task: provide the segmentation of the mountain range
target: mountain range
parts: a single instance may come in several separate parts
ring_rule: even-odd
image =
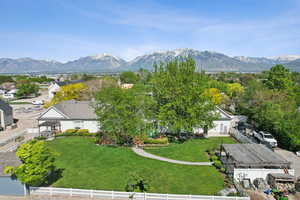
[[[209,51],[200,51],[192,49],[176,49],[172,51],[156,52],[140,56],[130,61],[127,61],[121,58],[107,54],[102,54],[91,56],[81,57],[81,58],[63,63],[58,61],[40,60],[29,58],[21,58],[17,59],[7,58],[0,58],[0,73],[65,73],[84,72],[89,73],[104,72],[135,71],[141,68],[152,70],[154,63],[166,62],[175,59],[182,59],[189,56],[193,58],[196,62],[198,71],[203,70],[211,72],[222,71],[227,72],[231,71],[246,72],[257,72],[267,70],[277,64],[283,64],[292,71],[296,71],[300,72],[300,55],[290,55],[274,57],[254,57],[238,56],[232,57],[221,53]]]

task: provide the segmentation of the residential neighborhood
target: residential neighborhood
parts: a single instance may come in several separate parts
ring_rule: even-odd
[[[0,42],[0,200],[253,200],[300,200],[300,7],[300,3],[295,0],[277,1],[240,0],[214,1],[146,0],[142,1],[126,0],[88,0],[38,1],[0,0],[0,15],[1,23]]]
[[[139,169],[136,173],[144,181],[149,181],[150,189],[143,192],[174,193],[182,193],[225,196],[234,193],[242,198],[265,195],[264,191],[270,188],[275,188],[279,191],[288,192],[292,199],[299,187],[298,180],[300,176],[300,159],[297,155],[297,151],[290,151],[281,145],[280,138],[275,139],[270,132],[259,130],[248,116],[232,111],[232,106],[222,103],[218,98],[225,99],[225,94],[221,95],[205,91],[203,95],[213,104],[205,103],[205,110],[201,110],[200,118],[194,122],[185,123],[180,120],[185,131],[178,131],[173,128],[173,119],[165,118],[156,119],[153,113],[157,112],[151,99],[155,100],[159,93],[156,94],[155,75],[161,81],[161,74],[153,74],[152,93],[142,87],[146,83],[141,84],[135,81],[130,88],[123,86],[121,81],[112,77],[93,77],[101,80],[102,88],[88,101],[86,92],[90,92],[89,80],[74,80],[62,82],[48,82],[49,87],[41,88],[37,97],[14,100],[10,102],[1,101],[1,125],[3,129],[0,133],[1,139],[2,173],[1,180],[6,186],[2,192],[15,191],[19,195],[25,180],[12,180],[7,173],[7,167],[18,169],[18,165],[24,161],[13,152],[20,151],[24,144],[37,145],[45,145],[48,149],[61,155],[52,158],[62,163],[53,163],[56,170],[63,166],[64,171],[57,180],[49,184],[48,187],[64,188],[67,184],[74,184],[71,188],[86,189],[94,188],[101,190],[132,191],[126,189],[126,181],[131,179],[131,172],[120,175],[122,182],[115,186],[103,185],[104,182],[93,182],[81,185],[81,181],[75,181],[69,182],[63,179],[73,177],[72,173],[76,173],[75,166],[68,168],[65,162],[82,162],[104,173],[98,177],[108,183],[112,182],[110,178],[103,178],[105,169],[115,168],[117,174],[126,169],[121,163],[134,162]],[[158,166],[162,171],[178,167],[183,170],[181,176],[177,176],[177,181],[188,184],[186,177],[195,180],[201,187],[190,186],[188,190],[182,189],[173,190],[160,184],[165,181],[155,178],[148,180],[147,165],[152,166],[149,172],[153,173]],[[43,187],[37,188],[40,184],[32,183],[26,183],[30,187],[25,192],[38,195],[46,194],[49,190]],[[204,175],[215,181],[210,185],[215,189],[206,190],[206,182],[198,178]],[[95,147],[101,149],[103,155],[91,163],[89,154],[96,156]],[[117,146],[118,156],[112,159],[113,152],[109,145]],[[166,180],[173,176],[172,172],[165,171]],[[196,171],[190,174],[185,172],[185,168],[191,168]],[[99,161],[104,167],[101,171],[97,166]],[[181,87],[185,85],[174,83],[173,87]],[[202,113],[207,112],[205,119],[201,119]],[[201,121],[205,122],[205,126],[198,126]],[[82,176],[82,180],[87,176],[96,176],[92,174]],[[128,150],[123,153],[122,145]],[[237,93],[244,90],[236,89]],[[213,83],[216,78],[210,78]],[[112,162],[121,164],[108,164]],[[195,116],[199,110],[195,110]],[[162,89],[164,86],[157,85]],[[175,95],[174,100],[179,96]],[[84,169],[80,169],[85,174]]]

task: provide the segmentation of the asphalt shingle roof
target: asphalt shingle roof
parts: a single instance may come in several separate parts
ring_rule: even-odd
[[[68,100],[70,101],[65,101],[57,104],[52,107],[54,107],[69,118],[72,119],[96,119],[97,117],[96,115],[91,101],[84,101]]]

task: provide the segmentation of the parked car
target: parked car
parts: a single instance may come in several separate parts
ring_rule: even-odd
[[[269,145],[273,148],[277,147],[278,143],[277,145],[277,141],[269,132],[263,131],[259,131],[258,133],[254,131],[253,130],[253,135],[259,142],[264,144]]]
[[[36,100],[32,101],[32,104],[35,105],[43,105],[44,103],[44,101],[42,100]]]

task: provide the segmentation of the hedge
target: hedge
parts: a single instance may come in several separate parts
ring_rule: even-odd
[[[89,130],[87,129],[67,129],[67,130],[60,134],[57,134],[57,136],[95,136],[98,134],[96,133],[89,133]]]
[[[164,138],[147,138],[145,141],[144,139],[144,144],[168,144],[168,138],[166,137],[162,137]]]

